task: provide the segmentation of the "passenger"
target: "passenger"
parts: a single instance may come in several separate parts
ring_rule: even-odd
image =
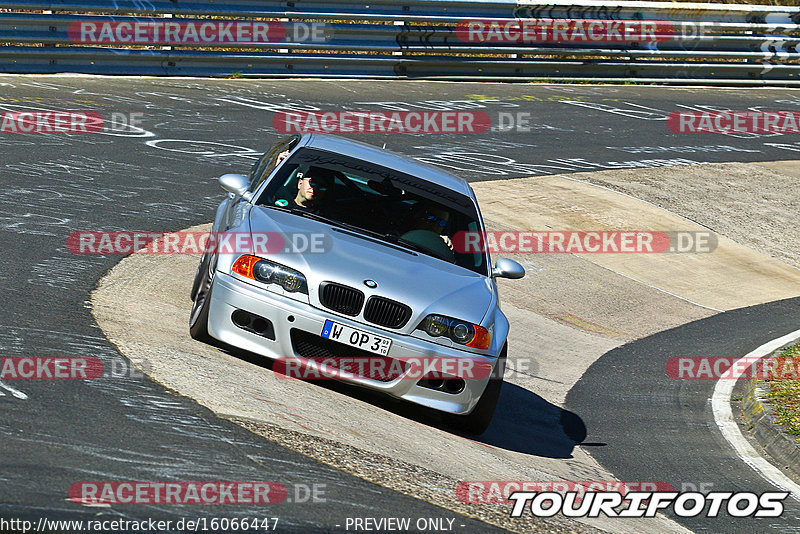
[[[429,205],[421,200],[414,207],[411,214],[410,226],[414,228],[400,236],[403,240],[412,242],[423,247],[437,256],[453,263],[455,259],[452,242],[449,236],[444,233],[449,221],[449,212],[443,207],[436,205]]]
[[[413,223],[416,229],[432,232],[440,236],[450,250],[453,250],[453,245],[449,236],[444,233],[449,221],[450,214],[446,209],[440,206],[432,206],[422,202],[418,202],[415,206],[412,215]]]

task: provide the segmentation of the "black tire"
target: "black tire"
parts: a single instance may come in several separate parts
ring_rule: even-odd
[[[490,379],[479,401],[472,411],[466,415],[456,415],[452,416],[451,422],[458,430],[475,435],[479,435],[483,434],[490,424],[499,398],[502,386],[507,357],[507,344],[505,344],[498,357],[498,361]]]
[[[193,284],[190,295],[190,300],[194,301],[196,297],[200,284],[203,278],[203,273],[208,271],[208,264],[210,260],[210,255],[204,255],[199,265],[194,279]]]
[[[211,293],[213,288],[213,269],[208,267],[208,261],[205,265],[201,262],[201,270],[198,274],[199,278],[196,289],[193,288],[194,297],[189,322],[189,331],[192,338],[199,341],[207,343],[212,343],[212,338],[208,331],[208,320],[211,297]]]

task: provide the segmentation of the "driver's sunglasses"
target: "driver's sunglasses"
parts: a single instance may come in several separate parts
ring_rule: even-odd
[[[435,222],[439,226],[443,228],[447,225],[447,220],[439,217],[433,214],[428,213],[426,216],[426,220],[433,222]]]
[[[308,180],[309,185],[313,188],[318,189],[321,191],[324,191],[328,189],[328,185],[324,182],[322,182],[314,178],[304,178],[304,180]]]

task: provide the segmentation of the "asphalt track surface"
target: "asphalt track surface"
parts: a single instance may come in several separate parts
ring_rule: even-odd
[[[702,486],[707,491],[748,491],[759,493],[777,490],[738,458],[719,432],[713,419],[710,401],[716,380],[674,380],[665,373],[667,359],[677,354],[688,356],[743,356],[761,345],[797,329],[800,312],[800,299],[794,298],[740,309],[716,315],[638,340],[608,352],[591,366],[569,393],[566,403],[568,409],[580,414],[588,430],[586,441],[601,444],[592,448],[592,456],[623,480],[654,480],[670,482],[677,490],[685,483],[690,491]],[[800,505],[789,497],[785,502],[784,516],[779,519],[733,518],[724,514],[716,518],[678,518],[668,514],[695,532],[796,532],[800,527]]]
[[[0,389],[0,517],[103,517],[152,518],[264,516],[263,508],[132,506],[111,510],[83,508],[66,500],[69,487],[78,480],[273,480],[286,484],[326,484],[326,503],[285,503],[271,507],[269,516],[280,516],[283,531],[340,530],[346,517],[451,517],[455,514],[342,473],[259,438],[140,375],[125,372],[125,361],[97,328],[85,304],[98,279],[119,260],[119,256],[75,256],[66,249],[66,237],[73,231],[172,231],[209,221],[222,196],[215,178],[225,172],[246,172],[256,157],[282,135],[272,128],[274,112],[311,106],[321,109],[454,109],[478,105],[496,121],[501,113],[530,113],[529,131],[492,131],[482,134],[372,135],[364,140],[445,168],[471,181],[593,170],[688,163],[796,159],[800,144],[789,136],[737,135],[676,135],[667,129],[663,118],[670,112],[686,109],[794,109],[800,107],[800,93],[788,90],[510,85],[506,84],[145,79],[1,76],[0,110],[92,109],[108,120],[112,113],[140,113],[142,131],[116,122],[117,130],[88,135],[56,136],[0,134],[0,201],[3,313],[0,317],[1,356],[95,356],[124,376],[87,381],[5,381]],[[652,378],[663,373],[664,348],[675,343],[701,354],[743,355],[762,342],[797,328],[800,311],[792,301],[720,315],[647,338],[610,352],[593,365],[569,397],[567,407],[583,419],[590,433],[586,440],[607,444],[592,448],[592,454],[621,479],[658,480],[658,469],[679,480],[714,481],[716,489],[769,490],[750,468],[735,460],[713,428],[706,401],[711,383],[683,383],[639,389],[638,382],[618,380],[621,370]],[[787,500],[787,514],[768,525],[681,519],[682,524],[699,531],[787,530],[798,523],[798,510]],[[669,460],[677,438],[708,452],[691,465],[687,459]],[[491,527],[458,516],[461,531],[485,532]],[[671,426],[680,432],[658,432]]]

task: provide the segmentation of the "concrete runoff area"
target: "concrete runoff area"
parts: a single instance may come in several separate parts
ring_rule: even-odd
[[[595,186],[592,182],[602,183],[607,176],[619,184],[619,171],[602,171],[565,177],[557,176],[488,182],[475,184],[483,214],[488,219],[516,229],[537,230],[628,230],[699,232],[709,228],[653,204],[635,201],[613,190]],[[582,254],[583,258],[599,266],[657,289],[711,309],[721,311],[778,300],[800,294],[800,270],[734,241],[722,234],[714,252],[640,254],[636,253]],[[798,234],[797,225],[790,222],[791,218],[779,219],[775,223],[784,225],[787,233]],[[689,174],[685,168],[671,168],[675,183]],[[667,174],[664,169],[657,171],[627,171],[627,174]],[[707,173],[709,165],[691,167],[702,175]],[[743,167],[756,164],[719,164],[714,167]],[[796,240],[790,239],[784,242],[784,250],[795,246]],[[791,204],[788,198],[784,208],[788,215]],[[748,237],[741,230],[737,238],[744,240]],[[730,216],[739,219],[740,211],[734,211]],[[706,197],[706,205],[713,204],[713,198]],[[775,238],[779,229],[771,229]],[[758,236],[758,243],[762,242],[763,236]]]
[[[592,363],[609,350],[640,337],[730,309],[800,295],[800,270],[781,262],[781,255],[744,234],[732,239],[718,231],[718,249],[708,254],[509,254],[523,263],[529,274],[522,280],[500,282],[503,307],[511,322],[507,378],[492,425],[479,440],[467,439],[413,419],[413,410],[355,387],[281,379],[259,362],[265,358],[234,355],[194,341],[188,336],[189,290],[199,258],[179,255],[130,255],[107,274],[92,295],[92,310],[100,327],[121,352],[160,383],[287,446],[375,482],[514,530],[525,531],[524,523],[510,519],[505,505],[463,505],[455,496],[455,483],[472,480],[614,480],[613,476],[592,459],[590,443],[582,446],[580,417],[560,408],[568,391]],[[656,185],[668,173],[676,183],[696,181],[708,172],[707,164],[687,167],[610,171],[473,183],[489,230],[654,230],[673,231],[722,229],[734,226],[740,214],[721,206],[707,212],[700,225],[685,218],[693,206],[684,202],[679,188],[664,193]],[[686,532],[684,528],[663,516],[655,519],[580,519],[582,524],[612,532]],[[772,172],[799,174],[797,164],[736,164],[731,172],[746,177],[750,165],[761,165]],[[772,229],[783,239],[794,231],[791,212],[782,212]],[[390,477],[378,467],[381,458],[392,458],[405,468],[392,468]],[[641,199],[609,189],[623,190],[631,184],[655,184],[639,186]],[[428,485],[418,472],[433,472],[442,476]],[[563,526],[585,527],[571,520],[553,518]],[[657,207],[649,197],[656,191],[665,196]],[[343,454],[332,443],[361,454]],[[190,230],[209,230],[207,225]]]
[[[800,225],[795,223],[798,210],[798,178],[800,174],[800,161],[775,161],[742,164],[734,163],[710,163],[693,167],[687,181],[686,171],[680,167],[665,167],[648,172],[626,169],[589,173],[571,174],[570,178],[608,187],[663,207],[708,227],[734,241],[800,269]]]

